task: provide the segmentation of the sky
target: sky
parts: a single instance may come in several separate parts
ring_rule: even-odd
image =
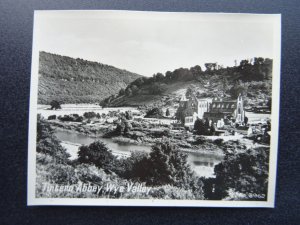
[[[80,58],[110,65],[146,76],[150,76],[158,72],[164,73],[181,67],[188,68],[199,64],[204,70],[204,62],[216,62],[220,65],[227,66],[233,66],[235,60],[249,59],[255,57],[264,57],[273,58],[274,50],[274,17],[269,15],[233,14],[167,13],[155,12],[104,11],[35,11],[34,38],[38,51],[45,51],[75,58]]]

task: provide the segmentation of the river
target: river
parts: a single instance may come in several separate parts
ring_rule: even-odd
[[[99,138],[89,137],[85,135],[76,133],[72,133],[67,131],[56,131],[56,135],[58,139],[62,141],[62,145],[65,147],[70,154],[72,160],[77,158],[78,147],[81,145],[87,145],[97,140],[99,140],[106,144],[108,148],[112,150],[112,153],[118,156],[123,156],[127,157],[130,156],[131,152],[135,151],[150,152],[151,148],[150,146],[130,144],[124,143],[118,143],[114,142],[110,139],[104,138]],[[214,166],[220,162],[222,158],[220,156],[209,154],[211,155],[200,153],[188,152],[188,162],[192,168],[198,176],[209,177],[214,177]]]

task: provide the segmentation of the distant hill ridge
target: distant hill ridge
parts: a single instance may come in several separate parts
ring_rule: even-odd
[[[52,100],[56,100],[62,103],[97,103],[109,96],[117,94],[122,88],[126,88],[130,83],[138,78],[142,77],[141,75],[124,70],[108,65],[96,62],[89,61],[77,58],[77,59],[41,51],[39,57],[39,76],[38,99],[38,104],[49,104]]]

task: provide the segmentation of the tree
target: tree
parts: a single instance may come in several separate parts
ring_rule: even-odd
[[[167,80],[167,81],[171,81],[172,79],[173,73],[171,71],[167,71],[165,74],[165,76]]]
[[[161,83],[156,82],[152,84],[149,89],[149,93],[151,94],[158,95],[156,94],[161,94],[165,91],[166,87],[166,85],[165,84],[161,84]]]
[[[128,87],[125,91],[126,96],[128,96],[128,97],[132,96],[132,92],[131,88]]]
[[[170,116],[170,112],[168,107],[166,111],[166,116],[169,117]]]
[[[186,91],[186,97],[189,98],[193,95],[193,89],[190,87],[188,87]]]
[[[121,122],[118,122],[115,130],[111,133],[108,134],[110,135],[116,136],[125,135],[129,133],[132,128],[132,127],[131,123],[127,120],[123,118],[122,120],[121,118]]]
[[[67,153],[66,149],[61,146],[61,142],[59,141],[55,135],[54,130],[47,121],[42,118],[40,114],[38,114],[37,119],[37,128],[36,151],[39,153],[43,153],[51,156],[54,157],[55,161],[65,163],[67,162],[70,155],[71,154]]]
[[[125,127],[124,130],[124,135],[128,134],[131,130],[132,129],[132,125],[131,124],[128,120],[124,120]]]
[[[132,120],[133,119],[132,112],[130,111],[126,111],[125,114],[125,118],[128,120]]]
[[[230,90],[229,92],[230,92],[232,98],[237,98],[241,93],[241,95],[245,95],[247,94],[248,86],[247,86],[240,80],[238,80]]]
[[[137,85],[135,86],[140,87],[146,82],[147,78],[145,77],[141,77],[139,78],[138,78],[130,84],[133,85]]]
[[[123,96],[125,93],[125,92],[124,88],[121,88],[119,92],[119,96]]]
[[[51,100],[50,107],[51,105],[51,110],[56,109],[54,110],[61,109],[61,106],[59,102],[55,100],[53,100],[52,102]]]
[[[147,170],[145,167],[148,155],[148,153],[137,151],[133,151],[130,156],[131,157],[126,158],[122,158],[116,161],[115,166],[114,172],[115,172],[121,177],[126,179],[130,179],[140,177],[145,177],[147,174]]]
[[[98,115],[94,112],[85,112],[83,115],[84,117],[88,119],[94,118]]]
[[[202,68],[198,65],[195,66],[190,68],[190,70],[194,77],[197,77],[201,75],[202,73]]]
[[[116,128],[113,133],[115,133],[113,134],[119,136],[124,134],[125,127],[125,123],[121,121],[121,122],[117,124]]]
[[[139,88],[135,85],[132,85],[131,88],[132,94],[137,94],[139,92]]]
[[[197,119],[194,124],[194,129],[196,134],[203,135],[205,132],[205,127],[203,122],[204,121],[198,118]]]
[[[56,115],[50,115],[49,117],[48,115],[48,120],[55,120],[56,119]]]
[[[113,96],[110,96],[104,99],[100,102],[100,106],[105,107],[109,105],[109,103],[113,100]]]
[[[224,78],[223,77],[222,85],[222,89],[224,97],[226,93],[229,89],[229,86],[228,79]]]
[[[207,118],[205,118],[204,123],[205,128],[208,129],[210,127],[209,124],[209,119]]]
[[[163,112],[161,108],[156,108],[158,107],[154,108],[153,108],[148,111],[145,116],[145,118],[162,118],[163,116]]]
[[[101,117],[101,116],[98,112],[96,115],[97,120],[98,119],[102,118]]]
[[[132,174],[135,175],[139,174],[139,180],[145,182],[149,185],[161,185],[170,184],[178,187],[185,188],[190,188],[197,193],[202,196],[202,185],[198,181],[191,169],[187,161],[187,154],[184,153],[178,150],[175,145],[170,144],[170,142],[168,141],[162,143],[158,143],[152,147],[152,148],[148,158],[143,157],[142,161],[134,165]]]
[[[206,71],[211,71],[216,69],[217,65],[217,63],[206,63],[204,64],[206,68]]]
[[[215,170],[216,178],[212,181],[214,188],[214,190],[210,189],[209,193],[210,192],[212,199],[216,199],[219,200],[225,198],[228,194],[229,189],[235,192],[238,192],[244,194],[246,199],[257,200],[264,200],[267,198],[268,182],[269,153],[269,148],[261,147],[248,149],[243,145],[237,142],[229,142],[223,147],[225,154],[225,156],[221,163],[215,166]]]
[[[248,117],[245,116],[244,119],[244,124],[247,125],[248,123]]]
[[[215,135],[215,131],[216,131],[214,124],[212,123],[210,127],[210,133],[211,135]]]
[[[98,167],[100,168],[107,169],[112,169],[112,163],[115,159],[115,158],[112,153],[103,142],[99,141],[92,142],[89,146],[85,145],[79,147],[78,156],[78,162],[80,163],[84,163],[93,164]]]
[[[194,78],[192,73],[189,69],[185,68],[180,68],[173,71],[173,76],[171,76],[175,79],[173,80],[181,81],[179,80],[185,81],[189,81],[194,79],[192,78]]]
[[[207,118],[203,121],[202,119],[197,118],[197,119],[194,124],[194,129],[196,134],[201,135],[213,135],[215,131],[215,129],[213,125],[211,127],[209,124],[209,120]]]
[[[165,77],[164,76],[162,73],[156,73],[158,74],[154,74],[153,76],[156,81],[163,81]]]

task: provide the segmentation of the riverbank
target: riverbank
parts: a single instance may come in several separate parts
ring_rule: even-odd
[[[54,120],[50,120],[49,122],[52,127],[57,130],[70,132],[71,133],[83,134],[89,137],[95,137],[93,138],[101,137],[106,133],[111,131],[115,129],[115,125],[111,124],[93,124],[78,122],[62,122]]]
[[[117,144],[113,146],[115,151],[122,146],[126,145],[129,146],[135,146],[135,150],[147,147],[149,152],[152,145],[163,142],[163,141],[167,140],[176,145],[178,148],[180,150],[187,153],[194,153],[206,155],[210,156],[211,155],[222,157],[223,153],[222,149],[216,144],[212,141],[203,137],[201,143],[197,143],[197,138],[201,138],[191,134],[188,134],[177,136],[170,134],[167,136],[155,137],[151,135],[149,130],[147,134],[140,131],[138,136],[136,136],[137,131],[130,132],[128,136],[116,136],[108,138],[103,138],[103,135],[109,131],[113,130],[115,126],[111,125],[106,125],[88,126],[73,122],[70,123],[66,122],[51,121],[50,123],[57,132],[66,132],[72,135],[76,135],[71,142],[76,144],[81,139],[89,138],[91,142],[101,139],[100,140],[111,143],[112,142]],[[158,131],[155,129],[155,136],[158,136]],[[72,147],[70,147],[72,153],[73,152]],[[78,135],[82,135],[79,138]]]

